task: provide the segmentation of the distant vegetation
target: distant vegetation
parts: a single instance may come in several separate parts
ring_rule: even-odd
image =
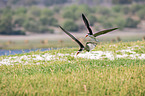
[[[145,0],[0,0],[0,3],[7,5],[23,6],[41,5],[48,6],[49,6],[61,4],[73,4],[71,3],[80,4],[86,4],[91,6],[94,5],[100,5],[104,3],[119,4],[130,4],[135,2],[140,3],[144,3],[145,1]]]
[[[40,8],[36,6],[26,7],[13,8],[6,6],[8,7],[2,8],[0,10],[0,34],[9,34],[13,35],[13,34],[17,35],[20,34],[24,35],[26,33],[24,32],[44,33],[54,33],[55,31],[58,27],[58,25],[62,25],[63,27],[69,31],[73,31],[76,32],[80,30],[81,29],[86,29],[84,28],[84,24],[82,21],[81,14],[84,13],[87,17],[92,27],[98,30],[100,29],[114,27],[119,27],[120,29],[127,28],[137,28],[139,24],[140,24],[142,20],[145,20],[145,14],[144,10],[145,8],[145,4],[133,4],[131,5],[115,5],[111,7],[112,8],[98,6],[90,7],[87,5],[82,5],[76,6],[78,5],[63,6],[65,7],[59,6],[55,6],[52,8]]]

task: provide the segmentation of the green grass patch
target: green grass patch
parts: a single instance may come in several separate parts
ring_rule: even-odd
[[[99,60],[94,60],[81,58],[77,58],[70,56],[64,56],[65,59],[59,60],[59,59],[47,61],[43,60],[39,61],[35,60],[33,60],[26,65],[23,65],[22,63],[11,65],[1,65],[0,68],[0,94],[3,96],[12,96],[19,95],[17,96],[26,95],[32,95],[55,96],[59,95],[60,96],[69,96],[67,95],[74,96],[82,95],[85,96],[100,96],[109,95],[114,96],[118,95],[123,96],[127,95],[134,96],[144,96],[145,94],[145,64],[145,60],[143,59],[119,59],[111,60],[107,59]],[[101,51],[106,50],[107,52],[107,49],[113,51],[124,49],[129,47],[138,45],[139,46],[144,46],[145,41],[139,42],[131,42],[125,43],[121,42],[116,44],[110,44],[98,45],[95,50]],[[56,55],[57,53],[70,54],[76,52],[77,50],[76,48],[72,48],[70,49],[64,49],[54,50],[42,52],[38,51],[29,53],[21,54],[20,56],[25,55],[30,55],[39,54],[44,55],[44,54],[49,52],[51,54]],[[1,60],[7,57],[10,57],[11,55],[9,56],[0,56]],[[36,64],[37,62],[41,63],[37,66]],[[20,55],[12,55],[14,56],[18,56]],[[144,49],[142,52],[145,53]],[[117,53],[120,54],[122,53]]]

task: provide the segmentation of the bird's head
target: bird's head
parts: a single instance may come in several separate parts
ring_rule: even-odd
[[[85,37],[88,37],[88,35],[87,33]]]
[[[87,33],[85,37],[88,37],[90,34],[91,33]]]

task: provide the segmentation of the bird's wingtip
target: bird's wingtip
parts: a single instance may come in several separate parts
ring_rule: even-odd
[[[58,26],[61,28],[62,28],[60,25]]]
[[[86,17],[85,16],[82,12],[82,17]]]

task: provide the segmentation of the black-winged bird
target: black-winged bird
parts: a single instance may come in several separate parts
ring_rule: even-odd
[[[81,51],[85,50],[89,52],[90,51],[96,47],[97,43],[95,42],[87,42],[85,48],[84,45],[82,43],[71,34],[67,31],[65,30],[60,26],[59,26],[63,31],[75,41],[77,42],[80,47],[80,48],[76,54],[77,56]]]
[[[105,34],[114,30],[119,29],[117,28],[112,28],[100,31],[97,32],[93,34],[92,30],[89,23],[84,14],[82,14],[82,17],[86,27],[87,27],[88,31],[90,31],[86,34],[86,38],[88,36],[97,42],[98,40],[94,37],[96,37],[100,35]]]

